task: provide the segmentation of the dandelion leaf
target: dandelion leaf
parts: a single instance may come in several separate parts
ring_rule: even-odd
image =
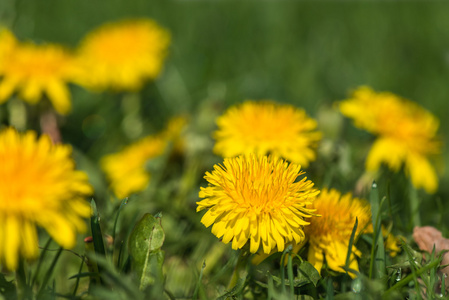
[[[141,290],[145,289],[146,287],[157,283],[162,284],[163,279],[162,268],[164,257],[164,253],[161,249],[165,238],[165,234],[161,225],[161,217],[149,214],[145,214],[139,222],[135,226],[129,238],[129,250],[131,258],[131,264],[132,268],[138,277],[140,283],[139,286]]]
[[[313,265],[306,261],[303,261],[298,268],[298,275],[296,279],[295,277],[295,281],[304,282],[306,282],[306,284],[311,283],[315,286],[316,286],[318,282],[321,277],[319,273],[314,267]]]

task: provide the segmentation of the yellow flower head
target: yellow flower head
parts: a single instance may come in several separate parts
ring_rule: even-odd
[[[371,223],[371,212],[369,202],[354,197],[349,193],[342,196],[339,191],[332,189],[330,190],[324,189],[310,207],[315,209],[321,217],[313,217],[310,221],[310,225],[305,228],[305,232],[309,240],[309,245],[308,260],[320,272],[325,258],[330,269],[340,272],[346,272],[341,266],[345,266],[350,237],[355,223],[356,218],[358,218],[358,225],[356,233],[357,238]],[[355,256],[361,256],[360,251],[353,245],[349,268],[358,271],[358,264]],[[350,277],[355,277],[354,273],[349,273]]]
[[[340,102],[340,110],[344,115],[353,119],[356,126],[366,130],[378,136],[367,158],[366,167],[368,171],[377,171],[382,163],[386,163],[391,170],[398,171],[404,164],[406,172],[410,174],[413,185],[418,188],[423,187],[427,192],[432,193],[436,191],[438,184],[438,179],[435,171],[427,156],[440,153],[440,143],[436,139],[436,135],[439,125],[438,119],[429,112],[412,102],[401,98],[391,93],[385,92],[376,93],[368,87],[361,87],[354,92],[352,98]]]
[[[209,182],[209,186],[200,190],[199,197],[204,199],[197,203],[197,211],[208,209],[200,221],[207,227],[213,224],[212,233],[226,243],[232,242],[232,249],[240,249],[250,240],[250,252],[256,253],[261,245],[264,253],[270,253],[276,246],[279,251],[283,251],[285,243],[292,241],[299,243],[304,240],[303,226],[310,224],[305,219],[313,215],[314,210],[306,207],[311,205],[319,191],[313,188],[313,183],[305,177],[297,181],[298,177],[304,174],[298,164],[290,164],[279,158],[270,156],[258,156],[252,154],[231,158],[225,158],[223,165],[215,165],[212,173],[206,172],[205,179]]]
[[[294,106],[265,101],[259,102],[247,101],[240,105],[231,107],[217,120],[218,128],[214,135],[216,142],[214,152],[224,157],[232,157],[243,154],[256,153],[262,155],[272,154],[301,165],[306,168],[310,161],[315,160],[316,156],[315,149],[317,142],[321,139],[321,134],[315,130],[317,126],[317,122],[307,116],[304,110],[296,108]]]
[[[141,19],[139,20],[128,20],[112,23],[108,23],[98,28],[87,35],[82,42],[79,48],[78,54],[79,68],[77,76],[77,81],[81,84],[89,88],[100,90],[109,88],[117,90],[135,90],[139,89],[145,80],[156,78],[160,72],[165,58],[170,39],[169,33],[155,22],[148,19]]]
[[[10,32],[4,30],[0,34],[0,44],[5,44],[0,47],[0,75],[2,78],[0,84],[0,103],[7,101],[15,91],[18,91],[20,98],[30,103],[34,104],[41,100],[44,94],[47,96],[58,113],[62,114],[66,114],[71,110],[70,94],[65,82],[70,80],[73,61],[71,55],[60,46],[52,44],[38,45],[31,43],[18,43]]]
[[[181,131],[187,122],[185,118],[179,117],[175,117],[168,122],[167,128],[157,135],[151,135],[143,138],[125,148],[120,152],[107,155],[101,160],[101,166],[111,184],[111,188],[119,199],[123,199],[133,193],[143,191],[147,186],[150,180],[151,175],[146,169],[146,163],[150,160],[163,154],[167,147],[168,143],[173,143],[174,150],[181,151],[184,141],[181,136]]]
[[[76,233],[86,230],[83,218],[90,216],[90,207],[83,197],[93,192],[85,173],[74,169],[74,161],[70,158],[71,152],[71,147],[66,145],[53,145],[49,137],[44,135],[37,139],[35,133],[30,131],[19,135],[14,129],[8,128],[0,132],[0,264],[11,270],[16,270],[19,256],[30,259],[35,258],[38,254],[38,239],[36,229],[36,225],[43,227],[57,243],[66,248],[74,247],[76,240]]]
[[[101,162],[102,169],[103,169],[111,184],[111,188],[119,199],[125,198],[131,194],[137,192],[144,190],[147,186],[150,179],[150,175],[146,170],[146,162],[152,158],[159,156],[164,152],[166,145],[166,141],[158,136],[148,136],[128,146],[120,152],[108,155],[103,158]]]

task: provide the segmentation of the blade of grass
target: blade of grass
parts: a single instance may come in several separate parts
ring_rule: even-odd
[[[40,287],[39,291],[37,295],[37,299],[40,299],[42,296],[54,270],[57,262],[58,261],[63,249],[61,246],[53,259],[53,260],[45,275]]]
[[[271,275],[271,274],[268,273],[268,291],[267,300],[271,300],[273,298],[274,292],[274,284],[273,279]]]
[[[76,293],[78,289],[80,280],[81,277],[79,275],[76,279],[75,285],[72,293],[73,296],[76,296]],[[81,262],[80,267],[78,271],[78,275],[81,274],[83,266],[84,266],[84,259],[82,259]]]
[[[294,279],[292,263],[292,258],[291,251],[288,256],[287,270],[288,274],[289,281],[290,287],[290,299],[293,299],[294,295]]]
[[[196,285],[193,295],[192,299],[196,299],[198,298],[198,294],[201,283],[202,282],[203,272],[206,266],[206,262],[204,261],[201,269],[197,284]]]
[[[379,193],[376,182],[373,182],[370,197],[371,208],[373,229],[373,237],[374,237],[372,246],[369,276],[370,280],[374,276],[376,279],[385,277],[386,272],[385,261],[385,252],[383,239],[381,227],[381,210],[383,202],[384,201],[380,201]]]
[[[96,204],[94,199],[92,199],[91,202],[92,215],[91,218],[91,228],[92,236],[94,247],[94,251],[98,259],[99,256],[106,257],[105,247],[104,244],[102,232],[100,225],[100,218],[98,213]],[[98,266],[98,271],[101,275],[103,270],[99,264]],[[102,277],[100,277],[100,283],[104,286],[104,282]]]
[[[290,246],[287,246],[282,255],[281,260],[281,278],[282,292],[285,296],[286,292],[285,277],[285,256],[288,254],[290,257],[291,255],[290,253],[292,249],[292,245],[288,245]]]
[[[41,253],[38,262],[38,266],[37,264],[36,270],[32,279],[31,284],[30,286],[33,287],[35,283],[41,267],[47,253],[48,248],[53,238],[49,237]]]
[[[346,270],[346,273],[349,277],[348,269],[349,271],[350,260],[352,252],[353,245],[355,237],[356,232],[357,232],[358,223],[358,219],[357,216],[355,222],[349,241],[348,248],[346,258],[345,265],[344,269]],[[342,285],[342,290],[343,294],[347,289],[346,280],[343,280]]]
[[[101,227],[100,226],[100,218],[98,213],[96,204],[94,199],[92,199],[91,202],[92,215],[91,218],[91,228],[93,241],[94,245],[94,249],[96,253],[105,256],[105,249],[104,244]]]
[[[116,230],[118,221],[120,214],[120,213],[122,209],[128,202],[128,197],[124,198],[126,199],[123,199],[117,211],[116,216],[114,223],[112,234],[113,241],[115,242],[116,234]]]

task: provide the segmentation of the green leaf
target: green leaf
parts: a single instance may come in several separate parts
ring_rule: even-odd
[[[161,225],[161,217],[155,217],[150,214],[145,214],[139,222],[135,226],[129,238],[128,245],[131,258],[131,264],[139,279],[139,287],[142,290],[149,285],[154,284],[156,280],[162,281],[162,266],[164,258],[164,254],[161,248],[165,239],[165,234]]]
[[[303,281],[307,281],[307,283],[311,283],[315,286],[316,286],[321,277],[319,273],[312,264],[306,261],[305,261],[300,264],[300,265],[298,269],[298,275],[296,279],[294,280]],[[298,286],[297,283],[296,286]]]
[[[91,228],[93,241],[94,245],[94,249],[96,253],[105,256],[105,249],[104,244],[101,227],[100,226],[100,218],[97,209],[96,203],[93,198],[91,201],[92,216],[91,217]]]

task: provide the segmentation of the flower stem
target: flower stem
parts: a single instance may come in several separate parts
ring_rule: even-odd
[[[421,226],[421,223],[419,211],[419,200],[416,188],[415,188],[411,182],[410,181],[409,188],[409,197],[411,213],[413,227],[417,226]]]
[[[249,256],[247,251],[243,249],[242,249],[240,250],[239,251],[239,256],[232,275],[230,281],[228,285],[228,290],[230,290],[236,285],[238,281],[241,277],[241,272],[246,270],[247,260]]]

